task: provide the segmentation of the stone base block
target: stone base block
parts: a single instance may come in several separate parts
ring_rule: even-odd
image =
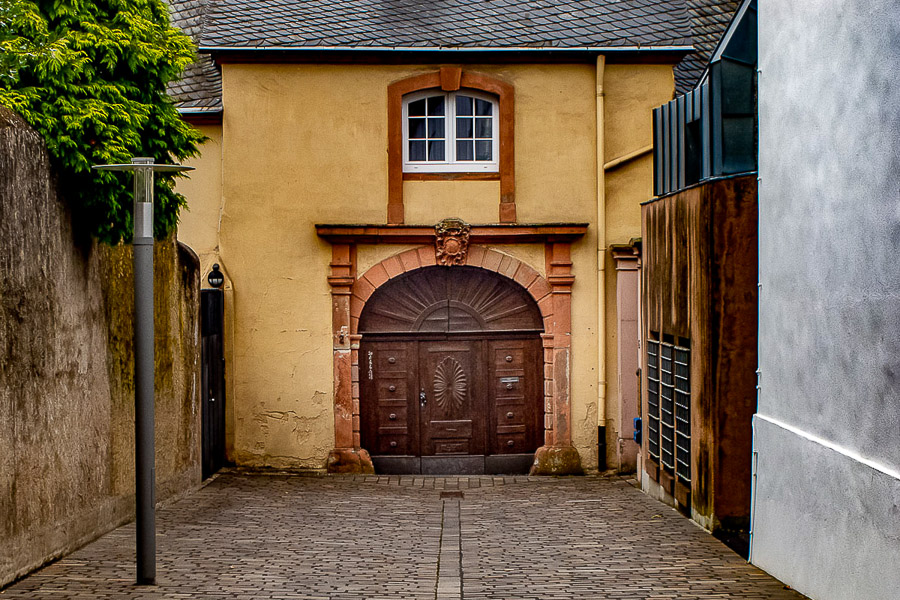
[[[584,473],[578,451],[573,447],[542,446],[536,451],[533,464],[530,471],[530,475],[552,475],[556,476],[569,475],[583,475]]]
[[[332,473],[355,474],[374,474],[375,470],[369,454],[365,449],[356,450],[351,448],[336,448],[329,453],[327,464],[327,472]]]

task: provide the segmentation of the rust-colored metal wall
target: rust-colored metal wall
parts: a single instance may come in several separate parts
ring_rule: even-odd
[[[641,210],[644,246],[643,271],[644,348],[650,332],[657,332],[660,338],[690,349],[691,433],[691,484],[689,490],[650,459],[644,459],[645,471],[671,497],[708,529],[745,529],[749,522],[752,438],[751,420],[756,406],[757,324],[757,198],[755,174],[712,181],[646,203]],[[647,382],[644,368],[643,414],[647,414]],[[642,454],[648,458],[646,440]]]

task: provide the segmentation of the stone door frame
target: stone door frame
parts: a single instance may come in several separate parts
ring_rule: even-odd
[[[525,288],[537,303],[544,321],[544,332],[541,336],[544,353],[544,445],[537,450],[531,473],[551,475],[580,474],[582,470],[580,457],[571,440],[571,381],[570,377],[572,268],[571,243],[582,237],[587,230],[587,224],[555,224],[551,225],[472,225],[466,229],[465,251],[451,263],[486,269],[513,280]],[[437,228],[430,226],[383,225],[316,225],[318,235],[332,244],[331,272],[328,278],[332,293],[335,447],[329,454],[327,468],[332,473],[374,473],[370,455],[360,444],[359,344],[362,336],[358,332],[359,317],[366,302],[375,290],[389,280],[412,270],[439,264]],[[406,243],[418,246],[382,260],[358,277],[355,250],[358,244]],[[543,242],[545,246],[546,278],[530,266],[487,245]]]

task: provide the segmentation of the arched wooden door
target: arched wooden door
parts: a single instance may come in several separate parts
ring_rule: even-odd
[[[515,282],[490,271],[465,266],[447,267],[432,266],[412,271],[386,283],[372,294],[360,316],[360,425],[362,446],[370,452],[378,473],[525,473],[531,465],[534,451],[543,443],[543,366],[540,336],[543,326],[539,309],[527,291]]]

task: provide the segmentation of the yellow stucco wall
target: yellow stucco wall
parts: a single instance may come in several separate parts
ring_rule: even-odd
[[[321,469],[334,444],[331,309],[328,281],[331,246],[315,236],[315,223],[385,223],[387,199],[387,85],[392,82],[434,68],[387,65],[298,65],[224,64],[223,73],[225,111],[220,137],[204,132],[211,138],[198,165],[209,173],[178,187],[188,196],[192,211],[183,217],[179,238],[223,265],[230,287],[233,355],[228,367],[233,415],[233,459],[243,465]],[[572,400],[573,440],[587,468],[596,468],[597,382],[597,209],[595,65],[472,65],[464,68],[501,78],[516,86],[516,196],[519,222],[589,222],[586,237],[573,245],[575,284],[573,293]],[[431,224],[452,215],[474,223],[497,222],[499,187],[497,182],[408,182],[404,184],[407,223]],[[608,67],[607,119],[623,117],[622,124],[607,123],[606,135],[626,135],[625,153],[650,139],[649,109],[665,100],[655,101],[635,88],[646,85],[667,88],[656,95],[671,96],[671,67]],[[608,210],[627,212],[629,237],[640,235],[639,203],[650,196],[627,178]],[[357,256],[359,273],[408,247],[360,245]],[[497,247],[545,273],[543,246],[536,243]],[[640,136],[631,129],[645,111],[647,120]],[[220,171],[208,163],[221,154]],[[648,72],[644,78],[630,76],[632,69]],[[619,147],[608,146],[606,156],[614,158]],[[609,223],[608,234],[619,234],[618,224]],[[221,194],[210,182],[221,176]]]
[[[177,188],[188,200],[187,210],[183,210],[180,215],[178,229],[179,240],[189,240],[192,248],[201,258],[201,266],[204,274],[209,267],[203,263],[204,258],[215,253],[218,243],[219,216],[222,197],[222,164],[223,150],[221,125],[197,125],[196,129],[209,139],[200,146],[201,156],[184,161],[185,166],[195,167],[195,171],[188,172],[186,177],[179,180]]]
[[[605,163],[609,162],[637,151],[652,144],[652,109],[672,99],[674,87],[673,69],[667,65],[642,65],[639,69],[632,65],[606,65],[604,82],[605,104]],[[605,175],[606,203],[606,245],[625,244],[641,235],[641,220],[640,203],[651,198],[653,177],[652,153],[645,155],[607,171]],[[631,431],[619,432],[619,390],[617,369],[618,355],[615,264],[607,252],[605,269],[606,289],[606,336],[607,342],[606,365],[607,381],[606,424],[608,433],[607,462],[612,467],[616,466],[617,458],[615,440],[621,436],[631,438]]]

